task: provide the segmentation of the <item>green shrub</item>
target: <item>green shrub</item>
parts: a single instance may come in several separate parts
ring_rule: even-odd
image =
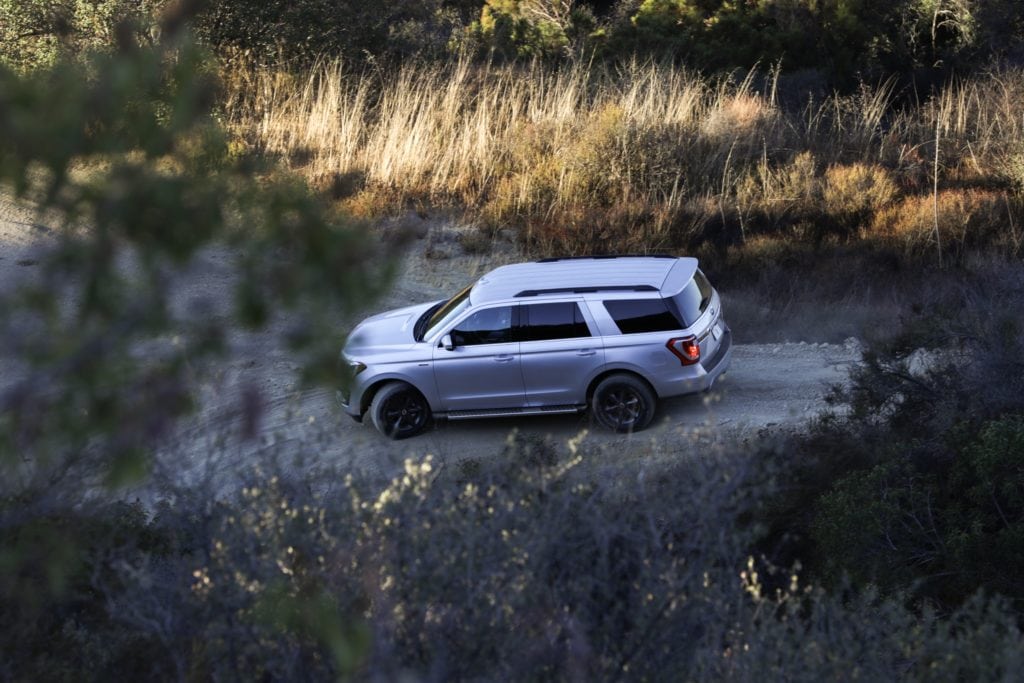
[[[168,4],[168,0],[0,0],[0,63],[21,70],[52,65],[59,57],[79,55],[90,50],[110,50],[130,42],[152,43],[158,33],[156,17]]]
[[[179,596],[194,559],[169,558],[190,537],[208,541],[201,530],[153,527],[138,508],[106,505],[114,490],[146,479],[156,452],[195,405],[194,379],[222,350],[227,327],[260,329],[284,309],[296,314],[282,340],[304,358],[305,381],[340,382],[337,364],[338,315],[349,315],[387,281],[387,271],[352,220],[311,193],[300,180],[247,155],[233,155],[212,113],[216,88],[208,58],[183,31],[189,2],[160,19],[160,43],[122,46],[115,53],[93,52],[21,74],[0,65],[0,191],[34,204],[56,230],[53,239],[39,240],[39,279],[16,283],[0,294],[0,350],[17,372],[4,375],[0,403],[0,605],[4,644],[24,645],[19,659],[0,662],[0,677],[17,679],[185,677],[198,645],[182,625],[187,615],[166,608]],[[215,314],[216,303],[187,295],[192,305],[172,305],[187,278],[179,277],[203,249],[223,249],[231,263],[234,302]],[[318,626],[289,618],[285,625],[307,638],[333,638],[332,621]],[[130,626],[149,609],[158,624],[146,635]],[[279,599],[286,611],[317,598],[304,594],[293,603]],[[251,419],[260,402],[257,395],[246,409]]]
[[[579,56],[590,44],[591,33],[596,29],[595,17],[587,4],[573,0],[484,0],[479,20],[470,25],[467,34],[483,51],[507,58]]]
[[[901,334],[864,352],[864,363],[851,373],[851,386],[836,391],[835,399],[842,412],[822,419],[811,433],[794,446],[802,455],[773,510],[774,538],[802,536],[791,551],[810,561],[813,572],[838,587],[846,576],[856,585],[876,584],[885,595],[925,597],[949,608],[981,588],[1017,601],[1024,593],[1024,518],[1020,515],[1024,470],[1020,464],[1024,448],[1024,367],[1019,360],[1024,344],[1019,323],[1024,304],[1014,284],[995,275],[977,285],[987,292],[982,300],[969,293],[961,300],[940,306],[908,325]]]
[[[749,68],[758,63],[780,63],[785,70],[813,69],[826,72],[834,83],[846,88],[867,77],[921,71],[925,73],[969,67],[996,55],[1004,55],[1020,49],[1020,17],[1009,0],[980,4],[927,0],[819,2],[800,0],[789,2],[731,2],[720,0],[624,0],[619,3],[619,19],[610,27],[608,45],[612,52],[670,54],[706,70]]]
[[[501,679],[649,679],[668,675],[693,680],[760,680],[767,674],[786,680],[825,680],[852,674],[870,680],[934,677],[937,670],[954,677],[998,679],[1022,664],[1014,613],[1005,603],[974,597],[940,617],[927,609],[918,613],[868,591],[831,595],[808,584],[798,568],[775,568],[746,556],[744,546],[758,534],[759,505],[770,485],[746,455],[716,455],[630,474],[621,465],[602,472],[585,471],[588,452],[559,457],[545,443],[514,437],[502,457],[477,460],[456,472],[438,471],[431,460],[407,461],[389,482],[329,468],[294,471],[269,457],[237,474],[232,495],[212,496],[209,486],[161,480],[168,496],[150,517],[137,507],[93,505],[61,509],[61,518],[83,536],[90,553],[63,593],[37,592],[37,612],[24,612],[25,594],[0,583],[0,635],[11,647],[1,666],[6,677],[91,680],[127,673],[137,678],[228,678],[295,679],[423,677]],[[4,542],[26,531],[8,525]]]
[[[1024,577],[1014,569],[1024,567],[1024,450],[1024,416],[1005,418],[987,423],[980,429],[977,439],[963,445],[952,469],[949,484],[951,495],[956,502],[949,520],[947,543],[955,565],[962,567],[966,575],[962,583],[966,588],[977,582],[998,593],[1016,597],[1024,596]]]
[[[1024,420],[1019,416],[984,423],[977,431],[964,435],[971,440],[954,449],[952,462],[916,462],[897,452],[867,472],[856,472],[837,482],[821,499],[812,530],[824,571],[835,583],[846,572],[856,584],[876,583],[888,591],[913,590],[947,604],[955,604],[980,587],[1016,600],[1024,595],[1024,513],[1024,469],[1020,466],[1024,450]]]
[[[888,593],[911,588],[915,580],[944,571],[942,541],[934,511],[941,503],[936,479],[941,473],[920,473],[901,457],[895,456],[868,470],[855,472],[834,483],[818,502],[811,533],[817,552],[817,563],[832,585],[839,585],[846,576],[855,585],[879,585]],[[929,586],[928,594],[936,592]]]
[[[160,38],[159,17],[166,9],[180,6],[200,10],[194,18],[194,28],[205,44],[224,58],[259,64],[309,64],[325,56],[361,61],[445,55],[451,43],[458,43],[464,23],[478,6],[466,0],[389,0],[369,3],[350,0],[232,0],[171,2],[166,0],[0,0],[0,61],[21,69],[52,64],[59,56],[78,55],[90,50],[110,50],[130,42],[149,45]]]
[[[317,59],[334,58],[371,63],[405,57],[426,57],[443,55],[461,30],[464,14],[463,3],[443,0],[387,0],[368,2],[357,0],[217,0],[196,17],[196,32],[203,41],[224,56],[262,65],[312,65]]]

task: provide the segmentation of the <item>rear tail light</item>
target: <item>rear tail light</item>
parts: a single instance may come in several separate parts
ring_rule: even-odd
[[[695,336],[690,336],[670,339],[665,345],[681,362],[683,366],[693,365],[699,362],[700,358],[700,346]]]

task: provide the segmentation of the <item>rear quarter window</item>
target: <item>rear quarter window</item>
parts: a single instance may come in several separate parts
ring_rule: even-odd
[[[636,300],[606,300],[602,302],[609,314],[615,322],[622,334],[630,334],[678,330],[684,327],[676,315],[669,308],[665,301],[661,299],[638,299]]]
[[[689,327],[697,321],[707,308],[712,298],[713,288],[702,272],[698,270],[691,281],[687,284],[681,292],[672,298],[672,302],[683,322],[685,327]]]

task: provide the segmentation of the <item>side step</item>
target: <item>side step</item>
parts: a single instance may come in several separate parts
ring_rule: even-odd
[[[493,409],[461,410],[447,412],[446,417],[451,420],[457,420],[496,417],[526,416],[574,413],[580,412],[583,408],[573,405],[515,408]]]

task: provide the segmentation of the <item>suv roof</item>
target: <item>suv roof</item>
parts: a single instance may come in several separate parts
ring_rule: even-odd
[[[535,262],[514,264],[500,267],[483,276],[473,287],[470,293],[470,300],[473,305],[522,297],[602,291],[657,291],[668,297],[679,293],[694,275],[698,263],[696,258],[662,256],[594,256],[543,260]]]

